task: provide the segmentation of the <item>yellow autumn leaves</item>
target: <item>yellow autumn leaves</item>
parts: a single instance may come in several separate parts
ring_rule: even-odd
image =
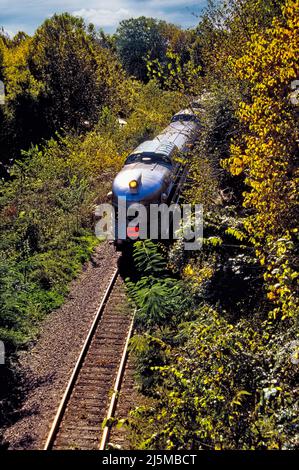
[[[249,188],[244,194],[244,206],[254,212],[245,220],[245,226],[255,244],[261,264],[265,267],[268,292],[268,299],[277,303],[273,316],[280,314],[283,318],[294,315],[298,310],[298,297],[296,293],[298,286],[294,245],[298,237],[296,230],[296,216],[298,208],[298,193],[299,173],[296,161],[298,130],[296,122],[296,111],[290,100],[291,87],[292,81],[298,79],[299,7],[299,0],[287,0],[283,10],[284,18],[280,20],[274,19],[272,26],[262,34],[252,36],[246,53],[234,62],[234,72],[240,80],[247,82],[250,92],[250,100],[240,103],[238,115],[246,129],[241,138],[231,144],[231,157],[223,164],[235,175],[245,174],[245,181]]]

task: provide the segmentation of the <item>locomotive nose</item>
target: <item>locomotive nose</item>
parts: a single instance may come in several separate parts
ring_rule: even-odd
[[[149,203],[158,201],[164,189],[164,180],[163,173],[161,176],[161,171],[154,171],[151,169],[143,169],[143,171],[136,171],[128,169],[123,169],[116,177],[113,184],[113,198],[116,203],[118,197],[126,197],[127,201]]]

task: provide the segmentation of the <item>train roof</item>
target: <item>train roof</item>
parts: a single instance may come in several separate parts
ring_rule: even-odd
[[[152,140],[148,140],[142,143],[129,154],[132,155],[148,153],[153,153],[171,157],[171,156],[175,149],[182,150],[188,141],[193,138],[198,128],[199,121],[196,115],[189,109],[184,109],[174,115],[175,120],[170,123],[161,133]],[[186,121],[183,117],[186,116]]]
[[[155,153],[167,156],[170,156],[177,147],[173,142],[169,142],[168,140],[162,140],[162,141],[158,138],[154,138],[156,139],[146,141],[139,145],[130,155],[132,155],[140,153]]]
[[[189,108],[187,109],[185,109],[181,110],[174,115],[173,117],[178,116],[187,116],[194,115],[195,117],[195,113]]]
[[[181,110],[176,113],[175,115],[187,115],[194,114],[190,108],[186,108],[186,109]]]
[[[198,122],[191,121],[187,122],[182,120],[178,120],[170,123],[157,137],[161,141],[167,141],[175,144],[178,149],[182,150],[186,144],[190,139],[193,140],[198,130],[199,125]]]

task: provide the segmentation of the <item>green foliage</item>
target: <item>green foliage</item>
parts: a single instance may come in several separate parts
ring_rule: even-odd
[[[127,121],[128,125],[123,130],[125,138],[126,149],[135,147],[144,141],[152,138],[161,131],[163,127],[167,126],[173,114],[185,104],[186,100],[181,93],[174,91],[163,91],[156,80],[152,80],[144,86],[139,85],[138,93],[134,94],[132,102],[133,111]]]
[[[185,308],[185,300],[183,297],[183,286],[175,279],[168,276],[165,259],[158,251],[156,245],[150,240],[135,242],[133,259],[137,269],[142,277],[136,282],[127,282],[129,295],[134,302],[137,308],[136,317],[136,323],[137,327],[146,328],[151,331],[158,327],[158,328],[175,323],[174,314],[178,315]]]
[[[290,387],[281,374],[282,370],[275,359],[275,345],[272,352],[267,347],[267,339],[252,329],[249,323],[244,321],[234,326],[229,324],[213,311],[207,308],[201,310],[184,345],[172,348],[168,353],[166,365],[159,366],[160,380],[156,379],[154,393],[156,398],[151,407],[144,410],[137,409],[133,416],[132,428],[139,431],[135,435],[135,445],[144,449],[218,449],[272,449],[293,446],[297,426],[292,428],[296,414],[296,399],[290,396]],[[287,372],[289,380],[296,373],[294,369]],[[142,428],[137,424],[143,422],[143,413],[147,422]]]
[[[274,16],[282,14],[280,9],[285,0],[233,0],[221,1],[209,0],[208,6],[204,12],[196,29],[196,40],[194,46],[197,51],[200,51],[201,60],[206,77],[207,88],[210,88],[211,81],[221,84],[225,83],[231,87],[236,89],[243,88],[244,84],[239,83],[234,73],[232,73],[231,62],[231,57],[240,57],[247,48],[247,41],[251,41],[251,36],[256,33],[258,34],[265,28],[270,25]]]
[[[158,21],[151,18],[139,17],[141,18],[125,20],[121,22],[116,34],[115,38],[118,55],[124,67],[129,74],[145,82],[152,78],[157,79],[164,89],[168,89],[195,94],[199,88],[198,77],[202,68],[198,60],[196,63],[193,47],[193,43],[195,40],[194,32],[188,30],[186,31],[175,25],[167,23],[163,21]]]
[[[153,59],[163,59],[167,46],[167,42],[166,38],[163,34],[163,30],[165,26],[164,22],[156,20],[152,18],[140,17],[121,21],[116,33],[116,46],[119,57],[123,65],[129,74],[140,80],[147,81],[147,76],[146,57],[149,56]]]
[[[166,352],[172,339],[168,332],[176,328],[178,317],[183,319],[190,302],[185,292],[186,286],[171,276],[167,270],[166,263],[157,246],[150,239],[143,242],[136,242],[134,249],[134,263],[140,275],[139,279],[133,281],[127,280],[128,293],[136,308],[135,325],[137,333],[131,340],[131,349],[137,356],[136,368],[139,374],[142,389],[147,393],[151,394],[151,388],[156,379],[156,371],[152,368],[162,363],[164,364]]]
[[[136,266],[140,273],[143,273],[147,275],[154,275],[160,272],[163,272],[166,268],[166,263],[161,254],[155,250],[155,244],[150,240],[143,241],[139,241],[135,243],[134,255],[134,261]]]
[[[88,120],[91,126],[97,122],[99,114],[103,106],[109,106],[115,111],[119,111],[129,104],[128,89],[125,96],[125,90],[124,85],[130,86],[125,75],[113,52],[100,44],[92,27],[86,27],[82,19],[65,14],[55,16],[48,20],[37,30],[32,43],[32,70],[36,79],[45,84],[44,98],[46,102],[46,121],[51,123],[55,130],[61,127],[80,130],[84,129],[84,122]]]
[[[11,182],[2,182],[0,203],[1,211],[1,234],[0,293],[1,315],[0,319],[1,335],[8,343],[19,344],[28,341],[35,333],[38,322],[45,313],[60,305],[67,290],[67,284],[80,271],[82,264],[89,256],[97,241],[89,231],[85,212],[93,195],[85,177],[74,164],[70,167],[70,159],[77,143],[71,139],[61,139],[61,142],[51,141],[42,149],[34,148],[26,154],[25,162],[16,163],[12,170],[14,178]]]
[[[45,118],[52,129],[58,129],[62,127],[73,128],[82,128],[84,120],[96,121],[101,104],[99,100],[102,96],[97,82],[100,78],[99,85],[106,87],[102,82],[103,78],[98,77],[96,51],[93,44],[92,37],[85,26],[83,20],[66,14],[55,15],[44,23],[37,31],[33,39],[31,49],[31,69],[38,82],[44,84],[41,99],[48,101],[45,108],[46,114]]]
[[[157,59],[151,60],[149,55],[147,58],[147,68],[149,77],[156,78],[164,89],[178,90],[189,95],[194,95],[198,94],[202,87],[202,85],[199,78],[201,70],[201,66],[194,64],[192,60],[182,61],[181,54],[168,49],[165,54],[164,62],[162,62]]]
[[[62,128],[69,131],[84,132],[96,124],[104,107],[108,106],[116,113],[122,112],[126,115],[131,109],[131,97],[134,87],[132,80],[128,79],[113,51],[100,41],[92,26],[86,26],[83,20],[65,13],[47,20],[38,29],[32,38],[21,34],[8,43],[0,39],[0,69],[3,63],[2,72],[7,91],[6,102],[3,108],[3,126],[0,131],[0,142],[2,151],[1,160],[5,164],[12,158],[19,158],[20,149],[28,149],[32,143],[38,143],[43,138],[49,139]]]
[[[297,399],[292,390],[297,371],[294,349],[296,335],[293,327],[286,332],[283,325],[277,326],[264,319],[257,310],[248,318],[225,316],[219,300],[215,304],[217,310],[210,305],[213,301],[208,294],[209,289],[204,284],[210,273],[202,274],[202,278],[197,277],[194,282],[202,284],[200,299],[198,289],[192,290],[187,277],[185,283],[165,276],[164,267],[158,279],[155,267],[149,270],[148,275],[128,284],[130,294],[137,308],[136,324],[137,334],[131,339],[131,350],[135,357],[140,390],[150,401],[136,408],[129,417],[132,447],[142,449],[192,450],[207,449],[240,449],[244,450],[294,448],[298,447],[297,434]],[[137,245],[137,264],[143,268],[145,259],[156,259],[157,247],[148,241],[146,251],[142,244]],[[230,258],[215,258],[228,271]],[[208,254],[203,253],[197,261],[201,266]],[[229,230],[229,236],[239,236],[239,231]],[[246,301],[251,291],[242,290]],[[248,279],[248,273],[242,273],[243,277]],[[248,314],[248,301],[244,313]],[[175,287],[178,296],[171,290]],[[218,274],[215,270],[211,279]],[[230,274],[229,281],[235,282]],[[225,298],[227,291],[220,294]],[[225,282],[222,274],[221,283]]]

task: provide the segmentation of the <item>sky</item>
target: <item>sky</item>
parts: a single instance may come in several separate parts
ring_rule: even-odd
[[[207,2],[207,0],[0,0],[0,24],[10,35],[14,35],[18,31],[22,30],[31,35],[35,30],[46,18],[50,17],[55,13],[67,12],[83,17],[87,22],[91,22],[96,26],[110,33],[115,31],[119,22],[124,19],[143,15],[165,20],[180,25],[184,28],[195,26],[198,22],[198,16]]]

